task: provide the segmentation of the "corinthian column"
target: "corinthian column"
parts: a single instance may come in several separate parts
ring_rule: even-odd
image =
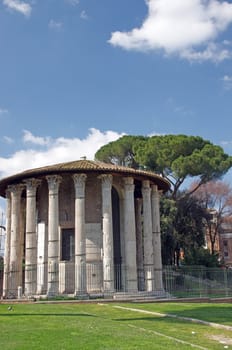
[[[54,296],[58,294],[59,288],[59,234],[58,230],[59,226],[59,200],[58,202],[59,185],[61,181],[62,177],[55,175],[47,176],[48,187],[49,191],[48,216],[48,283],[47,296]]]
[[[144,268],[143,247],[143,243],[142,222],[142,199],[140,198],[136,198],[135,205],[136,228],[136,242],[137,248],[136,253],[137,253],[136,257],[138,274],[138,287],[139,291],[144,291]]]
[[[21,241],[20,236],[20,216],[21,210],[20,206],[21,202],[21,195],[23,187],[22,185],[13,185],[8,187],[11,193],[11,228],[10,251],[10,269],[9,274],[10,280],[10,284],[8,287],[9,292],[9,296],[16,297],[18,293],[17,291],[19,286],[22,286],[22,282],[20,278],[22,270],[22,259],[20,245]]]
[[[32,296],[36,294],[37,282],[37,248],[36,225],[36,193],[37,187],[41,181],[34,179],[29,179],[25,181],[26,187],[26,227],[25,250],[25,296]]]
[[[9,278],[10,258],[10,252],[11,232],[11,195],[9,190],[7,188],[6,193],[6,197],[7,201],[6,208],[6,237],[5,242],[4,261],[4,270],[3,289],[3,298],[7,298],[8,297],[9,287]]]
[[[155,290],[158,291],[163,291],[162,270],[161,246],[160,220],[160,210],[159,203],[160,197],[158,189],[156,185],[153,185],[152,188],[152,227],[153,235],[154,257],[154,272]]]
[[[146,291],[150,292],[153,290],[154,282],[154,267],[153,246],[152,227],[151,204],[151,194],[150,181],[148,180],[144,180],[146,181],[143,181],[142,189],[143,203],[143,222],[144,244],[144,261],[145,283],[145,287]]]
[[[85,183],[87,176],[84,174],[74,174],[73,177],[75,189],[75,292],[74,292],[76,296],[83,296],[87,294],[86,271],[86,242],[85,219]]]
[[[138,290],[137,281],[137,276],[136,253],[136,245],[135,222],[135,214],[134,191],[134,181],[132,177],[124,178],[124,224],[125,246],[125,252],[126,286],[126,290],[129,292],[135,292]]]
[[[100,177],[102,181],[102,217],[103,239],[103,274],[104,292],[110,292],[114,291],[114,265],[113,256],[114,252],[113,245],[113,238],[112,215],[112,200],[111,196],[112,184],[112,175],[101,175]]]

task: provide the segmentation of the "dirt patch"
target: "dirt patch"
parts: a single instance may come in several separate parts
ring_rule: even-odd
[[[232,345],[232,338],[224,336],[218,335],[210,335],[209,338],[213,340],[217,341],[221,344],[228,345]]]

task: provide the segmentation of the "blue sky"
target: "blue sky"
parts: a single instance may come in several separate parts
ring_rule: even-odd
[[[202,0],[62,0],[0,0],[0,177],[5,176],[24,169],[76,159],[84,155],[92,159],[96,150],[104,144],[116,139],[123,134],[143,135],[158,134],[177,134],[198,135],[216,144],[223,146],[227,153],[232,154],[232,1]]]

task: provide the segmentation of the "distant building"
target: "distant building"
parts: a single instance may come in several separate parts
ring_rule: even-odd
[[[210,253],[212,254],[214,250],[214,253],[219,253],[220,248],[219,243],[219,236],[220,226],[218,220],[218,214],[216,210],[214,209],[209,209],[210,218],[207,221],[205,234],[206,248],[209,249]]]
[[[218,223],[217,212],[215,209],[211,209],[210,212],[212,216],[211,224],[207,226],[206,233],[206,246],[212,254],[212,239],[214,242],[214,252],[218,254],[219,260],[221,262],[228,267],[232,267],[232,224],[229,220],[225,220],[220,224]]]
[[[221,232],[219,236],[219,254],[221,261],[223,261],[226,266],[231,267],[232,267],[232,224],[223,224]]]
[[[159,195],[169,190],[169,182],[155,173],[102,163],[83,159],[83,160],[49,166],[30,170],[11,176],[0,181],[0,195],[7,198],[6,216],[7,220],[4,265],[3,298],[14,298],[22,294],[27,297],[42,296],[50,297],[67,294],[77,297],[82,297],[99,293],[110,295],[119,292],[136,293],[140,291],[155,293],[163,291],[160,234]]]

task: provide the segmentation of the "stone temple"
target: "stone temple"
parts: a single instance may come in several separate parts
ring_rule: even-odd
[[[163,177],[151,172],[82,159],[81,160],[28,170],[0,180],[0,195],[6,198],[6,232],[4,266],[3,298],[27,297],[51,297],[66,295],[77,297],[114,296],[118,293],[144,293],[155,294],[163,291],[162,276],[159,199],[161,194],[169,190],[169,183]]]

